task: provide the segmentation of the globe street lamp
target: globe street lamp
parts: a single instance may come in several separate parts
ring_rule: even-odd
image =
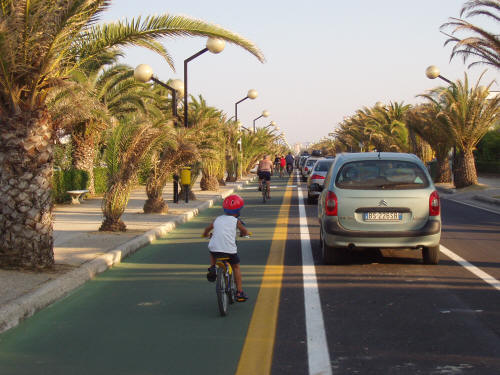
[[[150,65],[144,64],[139,64],[134,70],[134,78],[138,81],[145,83],[151,81],[156,83],[167,89],[171,92],[172,98],[172,112],[175,119],[177,116],[177,95],[182,96],[184,90],[182,81],[177,79],[169,80],[167,84],[159,80],[153,76],[153,71]]]
[[[278,127],[275,121],[271,121],[270,124],[269,124],[266,126],[262,128],[265,129],[272,126],[275,127],[276,130],[279,130],[279,125]]]
[[[262,117],[267,117],[269,116],[269,112],[266,110],[264,110],[261,115],[253,120],[253,130],[255,134],[256,130],[256,126],[255,124],[256,120],[260,119]]]
[[[451,85],[453,85],[455,84],[446,78],[440,75],[440,71],[438,67],[433,65],[432,65],[428,67],[427,66],[426,73],[425,71],[427,77],[430,79],[440,78],[446,82]]]
[[[209,37],[206,43],[206,47],[190,57],[184,60],[184,126],[188,128],[188,63],[192,60],[206,52],[209,51],[214,54],[217,54],[223,51],[225,47],[225,41],[222,39],[214,37]]]
[[[247,99],[256,99],[258,95],[258,92],[254,89],[250,89],[247,94],[247,96],[235,103],[235,121],[238,121],[237,106],[238,104]]]

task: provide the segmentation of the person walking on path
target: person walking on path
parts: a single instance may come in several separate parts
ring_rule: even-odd
[[[282,156],[281,155],[280,162],[280,178],[284,177],[283,176],[286,164],[286,161],[284,157]]]

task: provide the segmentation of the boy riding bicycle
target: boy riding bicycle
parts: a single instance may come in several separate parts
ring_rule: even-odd
[[[245,205],[243,200],[239,195],[233,194],[224,199],[223,204],[225,215],[218,216],[204,231],[202,236],[207,237],[213,229],[213,232],[208,246],[210,253],[210,262],[211,266],[208,269],[207,278],[209,282],[214,282],[216,278],[216,259],[222,257],[228,257],[234,273],[237,290],[236,298],[238,302],[242,302],[247,301],[248,297],[242,288],[242,277],[240,267],[240,260],[237,252],[236,239],[236,230],[239,229],[241,236],[247,236],[249,233],[242,222],[239,218],[241,209]]]

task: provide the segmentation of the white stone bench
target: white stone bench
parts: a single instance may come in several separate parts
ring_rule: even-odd
[[[72,190],[66,192],[71,196],[72,202],[71,200],[71,204],[80,204],[80,198],[85,194],[89,192],[89,190]]]

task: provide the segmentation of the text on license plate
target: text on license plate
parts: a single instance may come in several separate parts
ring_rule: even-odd
[[[402,213],[394,212],[367,212],[363,214],[365,222],[366,221],[401,221],[402,219]]]

